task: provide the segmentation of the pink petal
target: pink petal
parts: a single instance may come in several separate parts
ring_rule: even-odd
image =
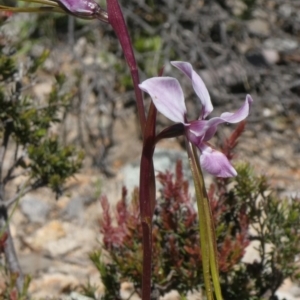
[[[237,175],[237,173],[227,158],[224,154],[211,148],[211,147],[206,146],[202,146],[201,149],[202,153],[200,157],[200,161],[201,165],[203,168],[205,170],[209,173],[217,177],[232,177]]]
[[[206,131],[204,135],[203,140],[205,142],[210,140],[215,134],[217,130],[217,126],[222,123],[224,123],[224,121],[220,118],[213,118],[209,120],[208,119],[208,123]]]
[[[179,83],[176,78],[168,77],[154,77],[144,81],[144,82],[139,85],[139,87],[150,95],[158,111],[174,122],[184,123],[186,113],[186,109],[183,92]]]
[[[185,74],[192,82],[193,87],[202,104],[202,114],[199,118],[199,119],[203,119],[205,118],[212,112],[213,108],[210,97],[209,93],[203,81],[200,77],[193,69],[190,63],[178,61],[172,61],[171,64],[177,68]]]
[[[252,97],[249,95],[247,95],[246,98],[244,105],[237,111],[234,113],[230,113],[226,112],[222,114],[221,114],[220,118],[224,120],[224,122],[233,123],[237,123],[243,120],[248,116],[250,107],[253,101]]]
[[[220,115],[222,116],[214,118],[208,120],[208,124],[206,132],[203,141],[207,141],[211,139],[214,135],[216,133],[217,127],[219,124],[224,123],[237,123],[245,119],[249,114],[250,105],[252,104],[253,100],[251,96],[247,94],[245,102],[241,108],[237,111],[234,113],[230,113],[226,112]]]

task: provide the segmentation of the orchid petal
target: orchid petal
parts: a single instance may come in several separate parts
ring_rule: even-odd
[[[221,118],[225,121],[223,122],[233,123],[237,123],[243,120],[248,116],[250,107],[253,101],[252,97],[249,95],[247,95],[246,98],[244,105],[237,111],[234,113],[230,113],[226,112],[222,114],[221,114],[220,118]]]
[[[213,108],[210,97],[209,93],[203,81],[199,75],[194,71],[190,63],[178,61],[172,61],[171,64],[177,68],[185,74],[192,82],[193,88],[200,100],[202,105],[202,113],[199,119],[203,119],[205,118],[212,112]]]
[[[215,134],[217,130],[217,126],[222,123],[223,123],[227,122],[223,119],[219,117],[218,117],[207,120],[207,124],[206,131],[203,138],[203,141],[209,141]]]
[[[230,113],[226,112],[222,114],[221,115],[220,117],[216,117],[211,119],[207,121],[207,129],[204,136],[203,141],[207,141],[211,139],[213,137],[217,130],[217,126],[222,123],[237,123],[243,120],[248,116],[250,107],[253,101],[252,96],[248,95],[247,94],[245,102],[241,108],[237,111],[234,113]]]
[[[144,82],[139,85],[139,87],[150,95],[158,111],[174,122],[179,122],[184,124],[186,112],[186,107],[185,105],[183,92],[179,83],[176,78],[168,77],[154,77],[144,81]]]
[[[232,177],[237,175],[236,171],[230,163],[226,156],[222,153],[213,149],[210,147],[203,145],[202,145],[201,149],[202,153],[200,157],[200,162],[203,169],[214,176],[219,177]]]

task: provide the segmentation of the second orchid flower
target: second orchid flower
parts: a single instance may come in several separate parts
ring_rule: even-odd
[[[106,11],[100,7],[98,3],[94,0],[18,0],[21,1],[26,2],[29,4],[37,4],[42,5],[33,7],[29,6],[22,6],[20,7],[8,6],[0,4],[0,11],[19,12],[54,12],[65,13],[73,15],[73,16],[85,19],[98,19],[108,24],[108,15]]]
[[[236,171],[224,154],[212,148],[207,142],[213,137],[216,132],[218,125],[222,123],[237,123],[245,119],[249,113],[250,106],[253,101],[252,97],[248,94],[242,107],[234,113],[230,113],[226,112],[217,117],[206,120],[205,118],[212,112],[213,108],[208,90],[200,77],[193,69],[190,63],[186,62],[174,61],[170,63],[177,68],[189,78],[202,106],[202,110],[198,120],[190,121],[187,120],[187,112],[182,89],[177,79],[170,77],[154,77],[147,80],[140,84],[140,88],[151,96],[152,100],[158,111],[174,122],[183,124],[186,137],[192,143],[200,150],[200,161],[202,168],[211,174],[218,177],[231,177],[237,175]]]

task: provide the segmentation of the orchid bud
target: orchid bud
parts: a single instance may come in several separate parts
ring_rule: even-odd
[[[107,12],[100,7],[94,0],[57,0],[58,4],[62,6],[63,9],[72,14],[75,16],[82,18],[97,18],[104,22],[108,23],[108,17]]]
[[[108,24],[108,16],[107,12],[103,9],[93,0],[20,0],[22,1],[35,3],[44,4],[44,6],[34,7],[14,7],[12,0],[0,0],[1,1],[5,1],[4,3],[5,5],[0,4],[0,11],[19,12],[49,12],[49,11],[62,13],[63,12],[74,15],[76,17],[87,19],[98,19]]]

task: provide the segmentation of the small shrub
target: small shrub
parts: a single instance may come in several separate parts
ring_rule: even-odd
[[[16,256],[9,228],[10,217],[7,210],[26,193],[41,187],[50,187],[57,197],[62,193],[64,183],[80,169],[83,158],[83,153],[72,146],[64,146],[60,138],[53,131],[53,125],[62,122],[64,116],[67,112],[71,93],[66,91],[63,86],[65,79],[60,73],[55,76],[56,81],[50,93],[44,100],[39,102],[24,93],[34,84],[37,73],[50,53],[46,51],[39,57],[23,64],[17,62],[21,51],[18,46],[12,46],[5,35],[0,35],[0,138],[1,142],[0,151],[0,272],[0,278],[5,278],[6,290],[0,292],[0,299],[25,299],[30,280],[23,275]],[[16,190],[12,197],[8,198],[6,192],[9,187]],[[15,178],[19,178],[19,183],[14,182]],[[2,262],[2,253],[5,258]]]

